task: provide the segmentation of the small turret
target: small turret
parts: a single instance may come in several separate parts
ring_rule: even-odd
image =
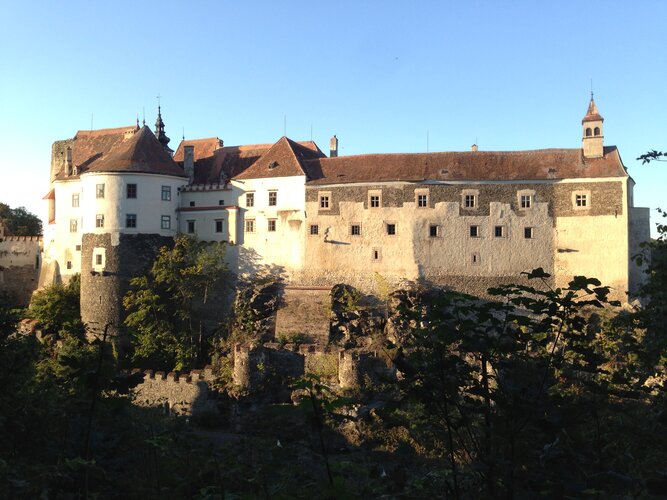
[[[174,152],[169,148],[168,143],[170,142],[170,138],[166,136],[165,131],[165,125],[162,119],[161,114],[161,108],[159,104],[158,109],[158,113],[156,122],[155,127],[155,135],[160,143],[162,144],[165,150],[171,154]]]
[[[587,112],[585,116],[582,120],[583,135],[582,140],[582,146],[584,158],[598,158],[603,156],[603,129],[602,127],[604,119],[599,113],[593,97],[593,93],[591,91],[591,97]]]

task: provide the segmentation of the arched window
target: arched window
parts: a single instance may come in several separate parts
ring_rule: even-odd
[[[588,137],[590,137],[592,135],[592,131],[591,128],[586,128],[585,132],[585,136]]]
[[[594,135],[597,136],[601,135],[600,134],[600,129],[599,127],[595,127],[594,131]]]

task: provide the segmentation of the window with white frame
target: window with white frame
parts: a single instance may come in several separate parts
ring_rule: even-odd
[[[417,208],[427,208],[429,205],[429,194],[428,190],[424,189],[416,189],[415,192],[415,200]]]
[[[267,222],[267,228],[268,232],[276,232],[277,222],[277,220],[275,219],[268,219]]]
[[[518,205],[520,209],[525,210],[532,208],[534,204],[535,200],[535,190],[524,190],[517,191],[517,199]]]
[[[96,198],[100,199],[105,197],[105,184],[101,183],[102,184],[96,184]]]
[[[440,235],[440,227],[436,224],[430,224],[429,227],[429,237],[433,238],[441,236]]]
[[[480,237],[480,229],[479,225],[470,225],[469,228],[469,234],[471,238],[476,238]]]
[[[245,194],[245,205],[247,208],[254,207],[254,199],[255,195],[254,192],[249,192]]]
[[[380,208],[382,205],[382,192],[379,190],[372,190],[368,192],[368,206],[371,208]]]
[[[319,194],[318,192],[319,204],[319,209],[322,210],[329,210],[331,207],[331,193],[329,192],[320,192]]]
[[[126,185],[126,197],[129,199],[136,199],[137,197],[137,184],[135,183],[131,183]]]
[[[534,229],[533,227],[525,227],[524,230],[524,238],[527,239],[533,239],[535,234]]]
[[[161,229],[163,229],[167,230],[171,229],[171,216],[167,215],[162,215],[161,218]]]
[[[77,193],[73,194],[72,195],[72,207],[79,207],[80,199],[79,194]]]
[[[588,193],[582,193],[575,193],[574,196],[574,204],[575,208],[588,208],[589,206],[589,197]]]
[[[246,219],[245,222],[245,232],[248,233],[254,233],[255,231],[255,220],[253,219]]]
[[[78,220],[76,219],[70,219],[70,232],[75,233],[78,231]]]
[[[104,214],[96,214],[96,222],[95,227],[98,228],[104,228],[104,218],[105,220]]]
[[[467,194],[465,195],[464,196],[464,208],[476,208],[477,204],[477,196],[474,194]]]
[[[494,236],[497,238],[501,238],[505,237],[505,227],[501,225],[498,225],[494,227]]]
[[[164,201],[171,201],[171,186],[168,186],[164,185],[162,186],[161,187],[161,200]]]
[[[277,191],[269,191],[268,194],[268,206],[277,206]]]
[[[222,233],[223,231],[223,220],[215,220],[215,232],[218,233]]]

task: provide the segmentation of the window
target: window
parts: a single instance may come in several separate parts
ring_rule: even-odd
[[[195,207],[195,201],[190,201],[189,204],[190,207]]]
[[[428,206],[428,195],[429,195],[428,191],[423,189],[418,189],[420,190],[415,190],[415,196],[416,206],[419,208],[427,208]]]
[[[520,195],[520,208],[523,209],[527,209],[531,207],[532,203],[532,196],[530,195]]]
[[[472,194],[466,194],[464,197],[464,207],[467,208],[475,208],[476,206],[476,195]]]
[[[187,233],[190,234],[194,234],[195,232],[195,221],[193,220],[188,220],[187,223]]]
[[[373,208],[380,208],[382,205],[382,190],[368,190],[368,207]]]
[[[218,233],[222,233],[223,231],[223,220],[215,220],[215,232]]]
[[[386,226],[386,233],[389,235],[395,235],[396,233],[396,224],[394,223],[387,223]]]
[[[161,229],[167,229],[165,230],[171,229],[171,216],[167,215],[162,215],[161,218]]]
[[[595,127],[594,130],[594,136],[599,136],[600,134],[600,129],[599,127]]]
[[[438,237],[440,232],[439,230],[439,226],[434,224],[431,224],[429,227],[429,237]]]
[[[245,232],[248,233],[254,233],[255,231],[255,220],[247,219],[249,220],[245,220]]]
[[[475,238],[479,237],[480,235],[479,226],[477,225],[472,225],[469,227],[469,231],[470,237]]]
[[[500,238],[504,237],[505,235],[505,230],[504,226],[495,226],[494,231],[494,233],[495,237]]]
[[[379,248],[373,248],[372,251],[372,260],[378,261],[381,260],[381,249]]]
[[[127,184],[126,189],[126,196],[128,199],[133,198],[137,198],[137,184]]]
[[[471,254],[471,263],[474,265],[478,265],[480,262],[480,257],[478,253],[475,253]]]
[[[319,226],[317,225],[310,225],[310,235],[318,235],[319,233]]]
[[[136,214],[126,214],[126,228],[136,228],[137,221],[137,217]]]
[[[79,194],[72,194],[72,207],[79,207]]]
[[[71,261],[67,261],[66,264],[67,269],[70,270],[72,269],[72,263]]]
[[[587,207],[588,205],[588,198],[586,194],[576,194],[575,197],[575,205],[578,207]]]
[[[75,233],[78,231],[78,220],[76,219],[71,219],[70,222],[70,232]]]
[[[361,234],[361,225],[359,224],[354,224],[350,226],[350,234],[353,236],[360,236]]]
[[[591,128],[586,128],[585,132],[585,136],[588,137],[590,137],[592,135],[592,131]]]
[[[100,199],[105,197],[105,185],[103,184],[96,184],[96,198]]]
[[[223,206],[225,205],[224,200],[219,200],[219,206]]]
[[[252,192],[248,193],[246,193],[245,198],[245,206],[248,207],[254,207],[254,193]]]
[[[161,188],[161,200],[164,201],[170,201],[171,199],[171,186],[164,186],[164,184]]]
[[[275,232],[276,230],[276,219],[268,219],[268,223],[267,230],[270,232]]]
[[[103,255],[101,254],[96,254],[95,257],[95,265],[100,266],[104,265],[103,264]]]
[[[320,209],[329,209],[330,207],[329,205],[330,199],[328,195],[321,195],[319,199],[320,199]]]
[[[532,227],[525,227],[524,230],[524,238],[526,239],[530,239],[534,238],[534,228]]]
[[[277,191],[269,191],[268,196],[268,205],[271,206],[277,206]]]
[[[76,251],[81,251],[81,245],[76,245],[75,248]]]
[[[96,228],[103,228],[104,226],[104,214],[96,214]]]

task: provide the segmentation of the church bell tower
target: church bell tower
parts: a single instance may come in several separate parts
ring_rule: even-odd
[[[598,158],[603,156],[603,118],[599,113],[593,97],[593,93],[591,91],[591,97],[587,112],[585,116],[582,120],[583,137],[582,138],[582,146],[584,158]]]

